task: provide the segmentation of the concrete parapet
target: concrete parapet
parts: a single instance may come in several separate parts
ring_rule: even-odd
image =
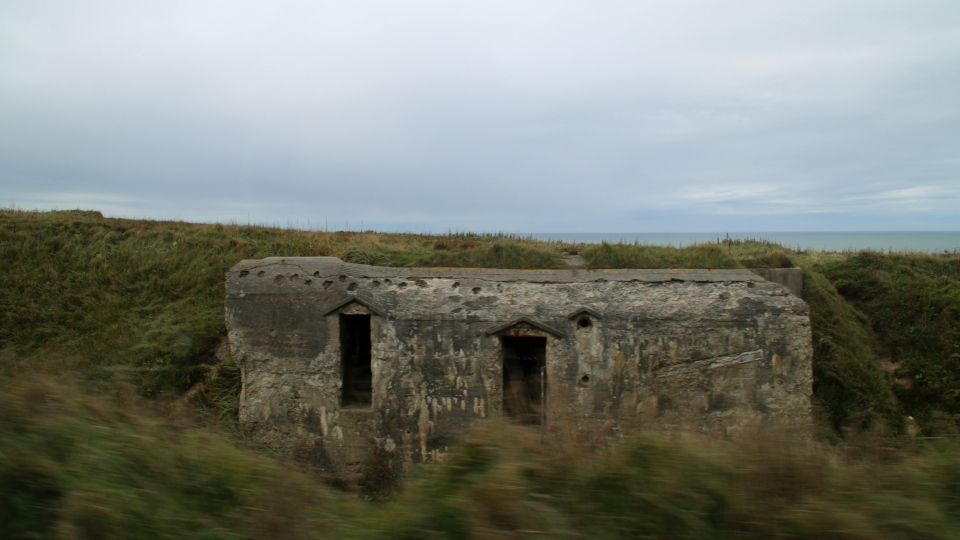
[[[803,270],[797,266],[792,268],[751,268],[750,271],[762,277],[768,281],[784,286],[797,298],[803,298]]]

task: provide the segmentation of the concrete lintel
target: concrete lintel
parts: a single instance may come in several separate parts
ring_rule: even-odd
[[[588,307],[583,306],[567,315],[567,318],[572,320],[584,313],[588,314],[593,317],[599,320],[604,319],[601,313]]]
[[[386,317],[386,312],[372,303],[358,296],[352,295],[344,295],[324,310],[321,316],[325,316],[343,307],[352,302],[356,302],[365,307],[375,314],[381,317]]]
[[[566,337],[566,334],[561,331],[543,323],[535,321],[527,317],[522,317],[500,325],[488,329],[485,333],[489,335],[497,334],[521,323],[525,323],[538,329],[561,339]]]

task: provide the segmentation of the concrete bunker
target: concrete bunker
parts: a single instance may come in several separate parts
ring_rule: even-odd
[[[248,259],[227,273],[226,317],[231,349],[244,375],[239,417],[242,427],[255,440],[347,479],[362,474],[372,456],[396,469],[441,460],[466,427],[478,420],[498,414],[549,433],[654,426],[730,437],[752,423],[804,428],[809,424],[812,377],[809,308],[785,287],[745,270],[513,270],[450,268],[389,268],[352,264],[328,257]]]

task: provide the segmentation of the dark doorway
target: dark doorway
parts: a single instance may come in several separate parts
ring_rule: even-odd
[[[503,336],[501,340],[503,355],[503,405],[505,414],[516,419],[523,424],[543,424],[545,412],[546,377],[545,365],[546,349],[546,337],[525,337]]]
[[[341,357],[343,377],[342,394],[342,405],[367,405],[371,404],[372,388],[370,319],[370,315],[354,315],[340,314],[339,319]]]

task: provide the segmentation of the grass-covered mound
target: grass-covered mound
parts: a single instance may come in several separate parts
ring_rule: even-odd
[[[236,395],[236,369],[214,358],[214,349],[223,337],[224,272],[242,259],[272,256],[336,256],[350,262],[384,265],[523,268],[563,268],[561,255],[570,248],[581,251],[587,267],[624,268],[706,267],[711,268],[803,266],[814,333],[816,390],[820,418],[833,427],[868,427],[882,421],[896,426],[899,412],[884,373],[878,369],[880,352],[869,321],[884,325],[884,317],[865,319],[848,306],[819,271],[835,277],[855,301],[860,289],[886,291],[884,283],[860,283],[836,272],[860,258],[836,253],[826,258],[760,241],[729,240],[681,248],[616,244],[569,246],[508,235],[451,234],[439,236],[361,232],[314,232],[245,225],[198,224],[103,218],[97,211],[31,212],[0,210],[0,252],[7,264],[0,276],[0,347],[5,355],[23,359],[34,370],[76,370],[84,378],[108,382],[120,374],[135,380],[143,395],[177,394],[212,374],[233,374],[210,392],[199,391],[198,397],[229,400]],[[945,325],[912,325],[913,337],[889,342],[899,357],[926,358],[922,372],[906,361],[904,373],[923,382],[900,393],[908,412],[926,419],[955,414],[950,391],[959,391],[948,366],[941,370],[929,343],[937,342],[936,352],[950,363],[956,329]],[[909,264],[926,264],[912,283],[923,291],[911,308],[923,311],[915,320],[954,321],[958,310],[956,297],[935,292],[950,289],[957,255],[936,257],[914,256]],[[873,254],[883,264],[901,265],[909,259]],[[887,295],[876,309],[895,304]],[[875,309],[857,299],[859,309]]]
[[[360,503],[246,445],[233,417],[240,377],[231,360],[213,354],[223,335],[224,272],[247,257],[333,255],[350,262],[382,265],[559,268],[564,251],[580,250],[589,267],[804,267],[805,300],[810,304],[814,349],[814,399],[819,420],[828,431],[899,433],[905,413],[917,416],[927,433],[948,434],[955,430],[960,382],[957,376],[958,255],[851,254],[802,252],[763,242],[731,240],[681,249],[631,245],[570,246],[502,235],[425,235],[294,231],[268,227],[106,219],[96,212],[28,212],[4,210],[0,212],[0,251],[6,264],[0,274],[0,534],[4,538],[313,538],[525,536],[524,530],[545,531],[554,536],[639,537],[956,537],[960,502],[960,451],[952,439],[940,439],[938,450],[894,449],[914,444],[881,439],[862,446],[854,434],[836,446],[785,444],[773,437],[738,444],[670,441],[654,437],[632,438],[600,452],[541,446],[523,430],[502,426],[480,430],[442,466],[429,468],[385,503]],[[881,356],[901,367],[894,375],[879,368]],[[209,412],[225,421],[208,422]]]
[[[214,358],[214,349],[223,337],[224,272],[242,259],[272,256],[336,256],[350,262],[384,265],[521,268],[563,268],[561,255],[572,248],[580,251],[588,267],[627,268],[705,267],[710,268],[803,267],[813,326],[818,416],[829,426],[863,428],[885,423],[898,430],[900,412],[885,374],[878,367],[882,346],[904,365],[897,377],[911,385],[898,388],[905,411],[923,420],[952,423],[960,387],[954,375],[958,305],[956,281],[957,255],[923,256],[824,254],[800,252],[762,241],[727,240],[681,248],[617,244],[569,246],[508,235],[451,234],[439,236],[361,232],[315,232],[246,225],[198,224],[103,218],[97,211],[32,212],[1,210],[0,215],[0,253],[7,263],[0,275],[0,348],[5,356],[23,359],[34,370],[55,372],[74,369],[85,379],[108,382],[120,374],[135,380],[143,395],[177,394],[214,373],[220,375],[219,387],[196,392],[200,398],[228,399],[236,394],[236,369]],[[849,306],[820,272],[834,280],[868,319]]]

